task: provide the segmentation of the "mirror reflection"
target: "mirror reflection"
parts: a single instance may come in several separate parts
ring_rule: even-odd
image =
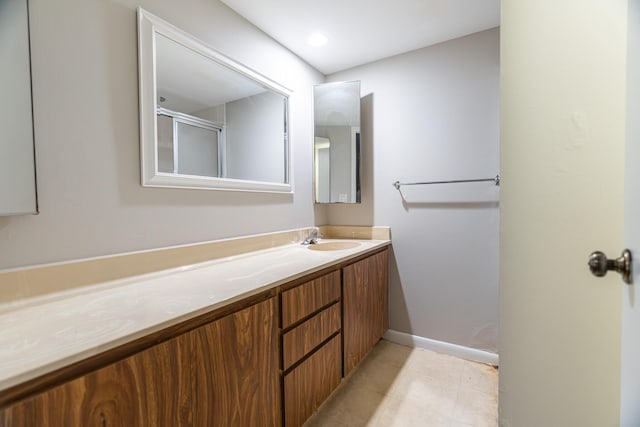
[[[360,178],[360,81],[350,81],[318,85],[314,87],[314,151],[315,197],[316,203],[361,203]]]
[[[32,114],[31,73],[30,58],[28,0],[0,0],[0,95],[0,128],[2,132],[0,139],[0,215],[36,214],[37,208],[34,151],[34,138]]]
[[[143,125],[143,185],[290,192],[289,171],[288,110],[289,92],[275,83],[213,50],[180,30],[140,9],[141,91],[141,110]],[[150,78],[149,73],[144,73],[145,50],[152,48],[150,59],[152,86],[144,85],[142,81]],[[144,102],[148,104],[154,115],[146,114]]]

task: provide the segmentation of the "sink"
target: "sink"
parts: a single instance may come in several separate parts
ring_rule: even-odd
[[[321,251],[332,251],[339,250],[352,249],[360,246],[361,244],[358,242],[351,242],[339,241],[337,242],[322,242],[308,245],[308,249],[312,250]]]

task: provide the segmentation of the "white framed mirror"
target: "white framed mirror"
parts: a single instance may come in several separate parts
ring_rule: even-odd
[[[348,81],[322,84],[314,86],[314,164],[315,202],[319,204],[324,203],[361,203],[360,164],[360,81]]]
[[[138,23],[142,185],[149,187],[170,187],[224,190],[292,193],[290,166],[289,107],[290,90],[224,55],[176,27],[138,7]]]

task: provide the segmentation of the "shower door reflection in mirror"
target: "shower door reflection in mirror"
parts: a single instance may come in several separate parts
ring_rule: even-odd
[[[222,176],[220,161],[222,157],[220,153],[221,147],[220,141],[223,127],[212,122],[185,115],[162,108],[157,112],[158,162],[158,170],[165,173],[212,177]]]

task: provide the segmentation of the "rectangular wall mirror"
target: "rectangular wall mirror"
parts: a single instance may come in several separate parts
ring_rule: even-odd
[[[0,142],[0,216],[37,213],[32,102],[28,2],[27,0],[0,0],[0,127],[1,131]]]
[[[355,81],[322,84],[314,86],[314,165],[315,199],[316,203],[361,203],[360,173],[360,81]]]
[[[289,90],[218,52],[190,35],[144,10],[138,8],[142,181],[142,186],[194,188],[246,191],[291,192],[289,122]]]

